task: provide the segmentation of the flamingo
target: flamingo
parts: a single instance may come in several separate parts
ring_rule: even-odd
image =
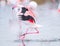
[[[19,36],[19,39],[21,39],[23,44],[23,46],[25,46],[24,41],[23,41],[26,35],[31,34],[39,34],[38,26],[39,27],[43,27],[40,25],[36,24],[35,17],[35,15],[33,11],[31,10],[37,7],[37,6],[36,2],[33,2],[34,1],[30,2],[29,6],[20,5],[18,6],[14,6],[12,9],[18,10],[17,11],[18,20],[22,20],[19,22],[21,23],[21,21],[27,22],[31,25],[31,26],[26,29],[26,32]],[[30,28],[32,31],[32,27],[36,32],[28,32]],[[33,3],[34,5],[31,4]],[[30,7],[31,5],[32,7]],[[33,6],[34,8],[32,8]]]

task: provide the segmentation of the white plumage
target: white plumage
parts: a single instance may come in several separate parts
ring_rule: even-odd
[[[30,7],[34,9],[37,8],[37,3],[35,1],[31,1],[29,4]]]

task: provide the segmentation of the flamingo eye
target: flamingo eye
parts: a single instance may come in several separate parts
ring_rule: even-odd
[[[20,11],[20,8],[18,8],[18,11]]]

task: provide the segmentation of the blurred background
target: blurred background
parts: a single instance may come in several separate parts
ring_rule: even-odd
[[[24,39],[25,46],[60,46],[60,0],[24,0],[26,1],[20,0],[0,0],[0,46],[23,46],[21,41],[17,40],[19,39],[18,34],[19,34],[21,30],[20,30],[19,26],[16,21],[16,17],[12,15],[14,15],[16,14],[12,12],[12,6],[16,4],[18,4],[22,2],[22,3],[27,4],[31,1],[35,1],[38,5],[35,11],[37,18],[37,22],[36,20],[37,24],[43,25],[44,26],[38,29],[40,33],[38,34],[32,34],[26,35],[25,40]],[[23,28],[22,31],[23,33],[25,29],[26,31],[27,26],[22,23],[23,27],[22,25]],[[13,29],[11,30],[10,31],[10,27]],[[12,28],[11,25],[12,25],[13,25]],[[12,18],[12,22],[11,20]]]

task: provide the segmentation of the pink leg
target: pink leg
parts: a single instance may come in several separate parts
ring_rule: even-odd
[[[37,31],[35,32],[27,32],[28,30],[26,32],[26,34],[38,34],[40,32],[36,29],[38,28],[33,28]]]
[[[24,40],[22,40],[22,46],[25,46]],[[19,46],[21,46],[20,43]]]
[[[27,29],[26,33],[25,33],[20,36],[21,39],[24,39],[25,37],[25,35],[30,34],[38,34],[40,32],[36,29],[38,28],[33,28],[37,31],[35,32],[28,32],[29,29]]]
[[[25,46],[24,40],[22,40],[22,42],[23,46]]]
[[[29,30],[28,28],[26,32],[27,33],[22,34],[20,37],[22,40],[22,42],[23,46],[25,46],[24,40],[25,36],[25,35],[30,34],[38,34],[40,32],[36,29],[38,28],[33,28],[37,31],[35,32],[27,32]]]
[[[19,39],[24,40],[26,33],[25,33],[21,35],[20,34]]]

